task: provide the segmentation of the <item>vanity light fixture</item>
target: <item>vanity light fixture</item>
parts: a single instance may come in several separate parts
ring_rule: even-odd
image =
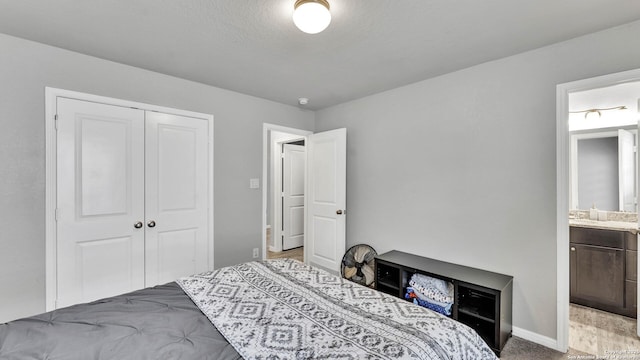
[[[625,110],[628,108],[625,106],[616,106],[618,107],[602,108],[594,108],[585,110],[575,111],[571,111],[568,113],[585,113],[585,119],[587,118],[589,114],[596,113],[597,113],[600,118],[602,115],[601,111],[618,110]]]
[[[293,21],[296,26],[302,31],[309,34],[316,34],[326,29],[331,21],[330,5],[327,0],[297,0],[294,5]]]

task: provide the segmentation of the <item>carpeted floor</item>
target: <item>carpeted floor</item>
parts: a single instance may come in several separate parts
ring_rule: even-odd
[[[511,337],[508,341],[500,356],[500,360],[549,360],[572,359],[596,359],[596,356],[591,357],[586,353],[575,350],[570,348],[568,353],[562,353],[546,347],[517,337]]]

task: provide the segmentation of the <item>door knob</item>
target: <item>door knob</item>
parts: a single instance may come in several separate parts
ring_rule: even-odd
[[[143,225],[144,224],[140,221],[139,221],[134,224],[134,228],[141,228]]]
[[[336,214],[339,215],[343,214],[343,211],[342,210],[338,210],[337,209]]]
[[[156,226],[156,225],[155,221],[151,220],[152,221],[149,221],[147,225],[148,225],[148,227],[152,228]]]
[[[576,251],[576,248],[575,247],[571,247],[570,250],[572,251]]]

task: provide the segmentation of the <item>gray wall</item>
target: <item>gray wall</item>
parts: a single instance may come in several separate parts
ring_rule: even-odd
[[[348,130],[347,185],[347,246],[362,243],[371,244],[379,253],[394,249],[514,275],[513,326],[556,339],[556,84],[640,67],[640,47],[636,46],[640,32],[640,21],[626,25],[473,67],[322,110],[316,113],[316,132],[345,126]]]
[[[577,154],[579,209],[588,209],[595,205],[599,210],[616,211],[620,210],[619,191],[618,156],[618,137],[606,137],[604,138],[581,139],[577,141]]]
[[[45,164],[44,87],[48,86],[206,113],[214,115],[215,227],[215,267],[251,260],[251,248],[261,248],[261,190],[249,190],[249,179],[262,177],[262,122],[313,130],[315,113],[237,93],[51,47],[0,34],[0,322],[45,311],[45,265],[44,218]]]

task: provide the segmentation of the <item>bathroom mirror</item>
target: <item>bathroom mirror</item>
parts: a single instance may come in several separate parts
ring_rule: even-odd
[[[637,142],[637,127],[627,127],[596,132],[583,132],[571,134],[571,209],[586,210],[594,206],[599,210],[614,211],[637,212],[636,194],[637,190],[637,162],[635,149]]]

